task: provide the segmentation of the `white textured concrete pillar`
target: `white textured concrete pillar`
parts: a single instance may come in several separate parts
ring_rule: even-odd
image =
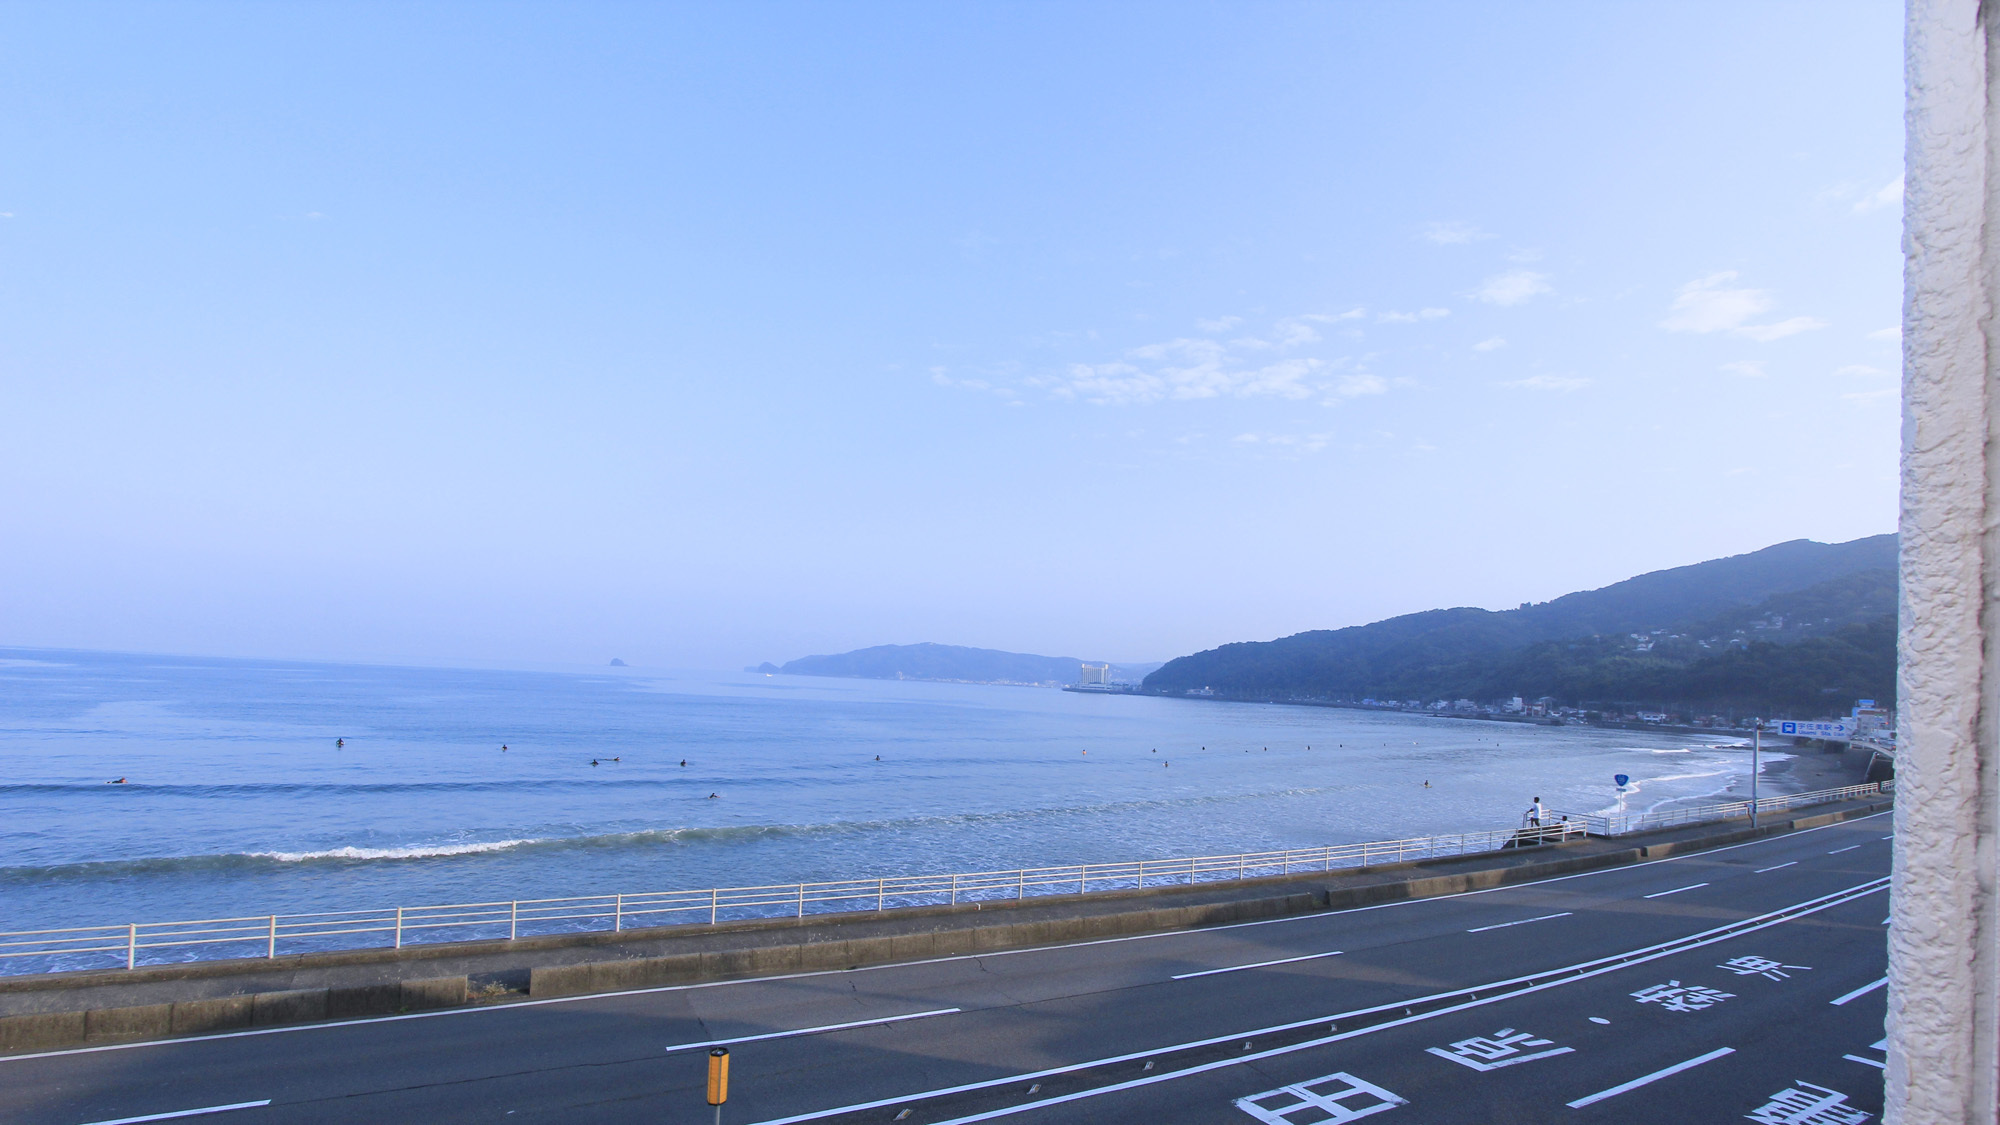
[[[1890,946],[1889,1037],[1886,1120],[1894,1125],[1996,1123],[1996,927],[1995,904],[1996,746],[2000,746],[2000,682],[1995,614],[1985,611],[2000,590],[1999,456],[1995,451],[1993,300],[2000,278],[2000,178],[1990,138],[2000,99],[1993,87],[2000,2],[1972,0],[1909,0],[1907,10],[1906,198],[1898,796],[1895,813],[1897,837]]]

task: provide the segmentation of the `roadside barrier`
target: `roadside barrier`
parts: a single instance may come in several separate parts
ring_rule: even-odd
[[[1740,801],[1657,810],[1641,813],[1582,814],[1554,812],[1547,815],[1583,823],[1591,836],[1610,837],[1710,821],[1743,818],[1750,816],[1752,801]],[[1755,803],[1758,813],[1780,812],[1807,805],[1854,799],[1894,792],[1894,780],[1795,794],[1761,798]]]
[[[1643,814],[1584,815],[1549,812],[1541,826],[1249,853],[944,874],[908,875],[783,884],[216,918],[0,932],[0,974],[97,970],[235,957],[260,957],[459,941],[496,940],[686,924],[709,924],[846,912],[889,910],[1212,883],[1470,855],[1748,815],[1748,801]],[[1764,799],[1760,809],[1777,810],[1877,794],[1893,788],[1886,782]]]

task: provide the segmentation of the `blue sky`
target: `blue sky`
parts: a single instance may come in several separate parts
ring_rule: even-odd
[[[1507,606],[1796,537],[1843,540],[1894,529],[1901,141],[1900,6],[1861,4],[163,4],[10,6],[0,84],[0,643],[358,660],[716,667],[915,640],[1136,661],[1443,605]]]

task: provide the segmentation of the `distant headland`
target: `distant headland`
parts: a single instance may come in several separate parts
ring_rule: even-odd
[[[744,670],[755,673],[1055,687],[1078,684],[1083,664],[1108,665],[1107,681],[1137,684],[1162,665],[1158,663],[1119,663],[1037,655],[932,643],[905,645],[881,645],[834,655],[812,655],[777,665],[767,662]]]

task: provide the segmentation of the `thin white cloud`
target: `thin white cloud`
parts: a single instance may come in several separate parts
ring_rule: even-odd
[[[1555,392],[1572,392],[1590,386],[1593,380],[1584,378],[1537,375],[1518,380],[1503,382],[1501,386],[1512,389]]]
[[[1762,378],[1767,374],[1764,361],[1752,360],[1742,360],[1722,364],[1719,369],[1725,372],[1743,377],[1756,378]]]
[[[1414,312],[1386,311],[1377,315],[1378,321],[1390,323],[1413,323],[1441,319],[1450,315],[1450,309],[1435,307],[1427,307]]]
[[[1879,329],[1866,334],[1865,338],[1870,340],[1888,342],[1900,342],[1902,335],[1900,326],[1893,326],[1888,328]]]
[[[1368,373],[1357,373],[1343,376],[1330,391],[1332,398],[1350,398],[1363,396],[1384,394],[1388,389],[1388,382],[1380,376]]]
[[[1523,303],[1538,295],[1553,292],[1545,274],[1524,270],[1515,270],[1488,278],[1471,295],[1474,299],[1501,306],[1511,306]]]
[[[1313,452],[1324,448],[1334,435],[1329,433],[1307,434],[1278,434],[1255,432],[1245,432],[1237,435],[1230,440],[1238,444],[1262,446],[1306,452]]]
[[[1836,376],[1865,378],[1877,377],[1889,374],[1881,369],[1866,365],[1856,365],[1841,366],[1835,372]]]
[[[1490,352],[1507,346],[1507,341],[1502,337],[1495,336],[1479,342],[1472,346],[1473,350],[1481,352]]]
[[[1670,331],[1704,334],[1726,331],[1762,342],[1768,342],[1826,326],[1826,322],[1813,317],[1802,316],[1766,325],[1746,324],[1752,318],[1770,309],[1773,300],[1765,290],[1729,286],[1739,276],[1733,271],[1723,271],[1688,283],[1682,286],[1660,326]]]
[[[1197,326],[1201,331],[1214,333],[1227,331],[1236,327],[1243,323],[1243,318],[1231,315],[1213,319],[1203,319],[1197,320]]]
[[[1905,182],[1904,175],[1898,175],[1895,179],[1876,191],[1865,196],[1856,202],[1852,209],[1855,214],[1864,213],[1886,207],[1900,204],[1903,198]]]
[[[1471,224],[1462,222],[1430,222],[1420,230],[1419,237],[1432,243],[1442,245],[1465,244],[1494,237]]]
[[[1724,271],[1686,284],[1682,287],[1661,327],[1677,332],[1708,333],[1734,329],[1750,318],[1769,309],[1771,302],[1765,291],[1743,288],[1729,288],[1724,284],[1737,278],[1735,271]]]
[[[1769,342],[1801,333],[1826,327],[1828,322],[1809,316],[1799,316],[1768,325],[1745,325],[1732,330],[1737,334],[1761,342]]]

